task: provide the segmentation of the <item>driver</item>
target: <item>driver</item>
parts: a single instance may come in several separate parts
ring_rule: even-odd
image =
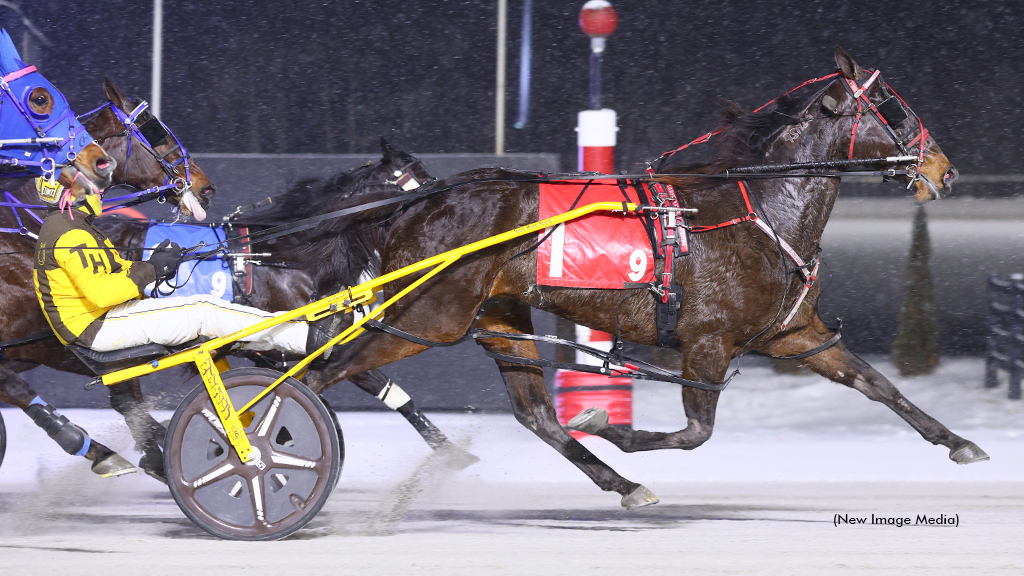
[[[63,344],[74,344],[102,352],[112,351],[152,343],[171,346],[185,343],[202,336],[213,338],[227,335],[277,315],[203,296],[146,298],[159,283],[174,277],[181,254],[181,247],[166,240],[154,249],[149,261],[132,261],[121,258],[112,243],[92,222],[101,212],[101,198],[92,193],[73,199],[65,192],[60,211],[53,211],[45,220],[39,233],[34,264],[34,281],[38,300],[52,329]],[[329,317],[312,324],[300,321],[287,322],[242,339],[246,350],[275,350],[304,356],[323,346],[331,338]]]

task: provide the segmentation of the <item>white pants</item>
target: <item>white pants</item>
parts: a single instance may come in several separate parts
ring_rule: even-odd
[[[152,343],[167,345],[183,344],[201,336],[216,338],[236,332],[279,314],[266,312],[253,308],[234,304],[208,296],[193,296],[134,300],[115,306],[108,311],[91,346],[94,351],[107,352]],[[277,350],[288,353],[305,354],[309,324],[301,321],[289,321],[242,339],[246,344],[243,348],[251,350]]]

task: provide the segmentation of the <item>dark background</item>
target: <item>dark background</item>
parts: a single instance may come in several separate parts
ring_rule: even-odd
[[[337,2],[205,0],[164,0],[163,118],[196,152],[333,153],[375,152],[377,135],[387,135],[403,148],[419,152],[493,152],[496,3],[459,0],[350,0]],[[605,65],[605,105],[619,112],[618,168],[627,170],[716,126],[719,115],[716,98],[729,98],[750,109],[806,79],[834,71],[833,48],[841,44],[865,66],[882,68],[887,81],[912,105],[963,174],[1017,173],[1017,145],[1024,123],[1020,108],[1023,44],[1019,41],[1024,5],[1006,0],[891,3],[804,0],[620,1],[614,3],[621,17],[618,31],[610,38]],[[54,44],[27,57],[68,96],[74,108],[84,111],[103,102],[100,81],[107,74],[133,95],[149,98],[152,8],[149,0],[37,0],[23,3],[23,10]],[[532,113],[525,129],[512,129],[517,109],[519,40],[523,0],[509,0],[507,149],[511,152],[557,152],[564,168],[575,168],[575,113],[587,107],[588,41],[578,28],[577,15],[583,1],[535,1]],[[1019,185],[968,186],[957,193],[1007,195]],[[22,26],[12,11],[0,9],[0,20],[20,46]]]

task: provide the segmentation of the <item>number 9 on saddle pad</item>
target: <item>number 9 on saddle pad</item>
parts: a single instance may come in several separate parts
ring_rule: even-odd
[[[234,297],[232,277],[228,262],[223,259],[184,262],[179,267],[176,277],[168,282],[173,286],[180,286],[171,294],[160,294],[164,296],[183,296],[204,295],[216,297],[231,302]],[[150,250],[166,240],[188,247],[201,245],[212,246],[227,239],[223,229],[192,225],[159,223],[151,226],[146,234],[145,247]],[[148,249],[144,254],[147,261],[152,252]],[[162,290],[167,291],[165,285]]]

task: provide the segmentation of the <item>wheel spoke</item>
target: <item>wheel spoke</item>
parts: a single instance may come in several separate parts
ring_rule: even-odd
[[[308,469],[313,469],[317,467],[319,461],[302,458],[273,451],[269,457],[273,463],[274,467],[285,468]]]
[[[221,478],[228,474],[230,472],[234,471],[235,467],[233,464],[228,462],[211,470],[197,479],[192,484],[192,489],[197,489]]]
[[[251,494],[257,520],[262,523],[266,522],[265,517],[263,499],[261,480],[261,475],[257,475],[251,479]]]
[[[227,441],[227,436],[222,424],[218,416],[206,408],[202,408],[201,413],[223,440]]]
[[[264,437],[272,429],[277,417],[281,403],[282,397],[276,394],[273,402],[264,415],[256,429],[256,435],[259,437]]]

